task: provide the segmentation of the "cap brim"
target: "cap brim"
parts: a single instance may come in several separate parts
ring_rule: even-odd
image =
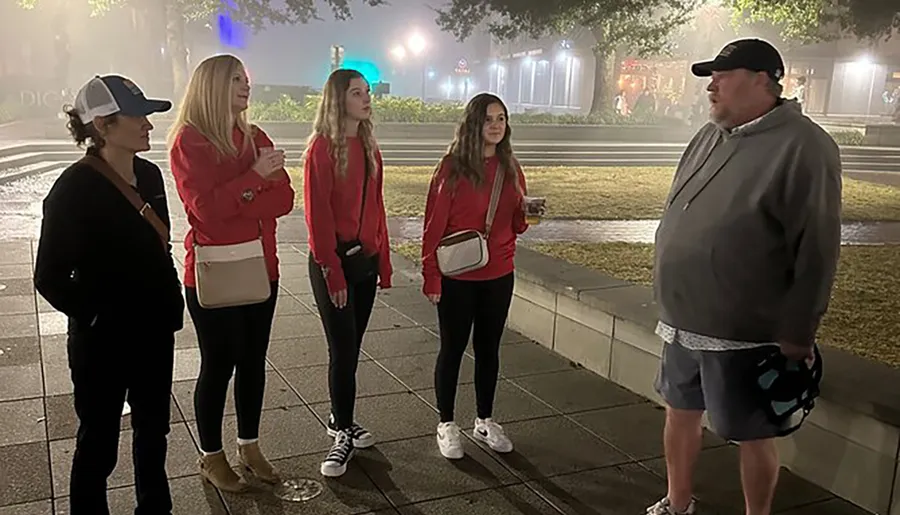
[[[172,108],[172,104],[170,101],[162,100],[155,100],[147,99],[140,102],[132,108],[122,107],[120,113],[127,116],[147,116],[156,113],[168,112]]]
[[[715,60],[700,62],[693,64],[691,68],[693,75],[700,77],[709,77],[715,72],[722,72],[734,70],[741,67],[725,60],[718,59],[720,60]]]
[[[148,111],[146,114],[160,113],[169,111],[172,107],[172,102],[165,100],[147,100]]]

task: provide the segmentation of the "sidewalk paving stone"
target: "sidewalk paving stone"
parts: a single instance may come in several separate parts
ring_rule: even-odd
[[[571,413],[639,403],[644,402],[643,398],[611,382],[602,380],[598,383],[598,377],[590,371],[571,367],[567,370],[523,377],[513,378],[513,382],[554,407],[563,413]]]
[[[0,338],[0,367],[11,366],[31,365],[40,364],[41,360],[39,337],[30,337],[6,338]]]
[[[2,431],[0,431],[0,446],[6,446],[46,441],[47,437],[44,421],[44,399],[38,398],[16,401],[0,402],[0,421],[2,421]]]
[[[0,447],[0,506],[25,503],[51,498],[51,471],[46,442],[34,442],[25,444],[5,446]]]

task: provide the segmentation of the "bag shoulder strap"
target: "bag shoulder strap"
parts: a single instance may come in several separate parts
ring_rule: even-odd
[[[498,205],[500,196],[505,178],[505,169],[503,165],[499,163],[492,182],[492,191],[488,211],[486,216],[485,231],[485,237],[487,237],[490,233]]]
[[[142,197],[129,185],[125,181],[119,174],[115,172],[105,160],[91,155],[86,155],[79,162],[87,165],[102,175],[114,185],[120,192],[134,207],[139,213],[157,232],[163,244],[164,250],[168,251],[169,235],[169,230],[155,212],[150,204],[144,201]]]
[[[369,172],[369,157],[365,148],[363,149],[364,161],[364,169],[361,206],[358,223],[357,240],[360,239],[363,221],[364,217],[367,193],[367,187],[370,175]]]

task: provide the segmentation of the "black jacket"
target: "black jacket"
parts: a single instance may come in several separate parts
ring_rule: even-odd
[[[182,329],[184,304],[181,287],[171,254],[171,245],[164,248],[156,231],[114,185],[90,166],[75,162],[61,174],[44,200],[42,228],[36,261],[34,280],[36,289],[54,308],[69,316],[69,334],[95,329],[128,330],[138,332],[174,332]],[[138,192],[151,206],[167,227],[171,227],[163,179],[160,169],[149,161],[135,157],[134,166]],[[95,151],[89,150],[89,154],[100,157]]]

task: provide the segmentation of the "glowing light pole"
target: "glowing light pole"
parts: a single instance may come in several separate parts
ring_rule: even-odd
[[[428,44],[425,38],[418,32],[414,32],[408,39],[405,45],[399,44],[392,48],[390,52],[391,57],[397,62],[401,63],[405,62],[408,55],[410,54],[414,57],[421,60],[422,71],[421,78],[421,98],[424,103],[426,99],[427,71],[427,62],[425,58],[425,54]]]

